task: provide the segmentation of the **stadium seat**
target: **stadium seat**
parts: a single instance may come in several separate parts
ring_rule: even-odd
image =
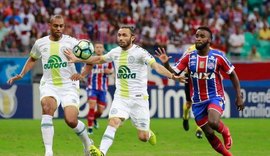
[[[255,45],[257,46],[258,43],[255,35],[249,32],[245,32],[244,34],[245,40],[245,42],[242,48],[241,54],[241,58],[244,59],[248,56],[250,51],[251,51],[252,46]]]
[[[270,57],[270,42],[268,41],[263,40],[259,40],[259,42],[260,48],[258,50],[263,59],[269,59]]]

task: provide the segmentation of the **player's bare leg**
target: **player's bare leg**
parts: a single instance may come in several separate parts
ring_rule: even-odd
[[[53,120],[53,116],[57,106],[56,100],[52,97],[45,97],[41,99],[42,112],[41,129],[43,141],[45,148],[45,156],[53,156],[53,148],[52,150],[53,142],[54,131]]]
[[[78,114],[78,110],[75,106],[71,105],[69,106],[64,107],[64,113],[65,121],[69,127],[73,129],[82,142],[84,147],[84,152],[85,156],[90,156],[90,145],[94,144],[93,143],[93,141],[88,137],[86,127],[83,122],[82,122],[77,118]]]

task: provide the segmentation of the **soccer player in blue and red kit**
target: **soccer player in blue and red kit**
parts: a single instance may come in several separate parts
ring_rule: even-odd
[[[81,80],[88,75],[87,80],[87,89],[86,87],[88,97],[88,101],[90,108],[87,116],[88,126],[88,134],[93,134],[93,127],[97,129],[99,127],[96,119],[100,117],[106,107],[107,103],[106,96],[108,88],[108,75],[112,74],[113,72],[113,67],[112,63],[106,63],[102,64],[96,64],[94,65],[90,64],[86,64],[82,70],[81,74],[79,75],[73,76],[72,79],[77,80],[77,79]],[[104,51],[104,45],[100,42],[96,42],[94,45],[95,53],[98,57],[99,56],[103,55]],[[95,111],[96,107],[97,105],[97,111]]]
[[[197,125],[201,127],[205,134],[209,142],[214,149],[219,153],[225,156],[229,156],[233,155],[228,151],[231,147],[232,143],[232,138],[229,129],[221,120],[221,116],[224,110],[225,106],[225,102],[224,91],[222,81],[222,76],[220,72],[222,71],[226,72],[229,76],[232,83],[236,91],[236,105],[238,110],[240,111],[244,109],[244,105],[240,89],[240,85],[238,77],[234,70],[234,66],[229,62],[222,52],[210,48],[210,44],[212,39],[212,33],[208,27],[199,27],[196,32],[196,37],[195,45],[197,50],[191,52],[184,55],[176,64],[173,68],[171,68],[168,62],[169,58],[165,53],[165,49],[158,49],[157,54],[158,58],[164,63],[164,67],[173,69],[177,75],[179,74],[187,68],[188,70],[190,82],[190,94],[192,98],[192,109]],[[215,135],[214,131],[221,133],[224,141],[224,146],[219,138]]]

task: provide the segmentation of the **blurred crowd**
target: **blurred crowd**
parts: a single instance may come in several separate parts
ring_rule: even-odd
[[[88,39],[92,41],[100,41],[104,43],[107,50],[109,50],[116,45],[116,34],[120,25],[131,25],[135,27],[137,36],[136,43],[142,46],[150,52],[154,52],[155,47],[165,47],[169,53],[181,53],[194,42],[194,35],[196,28],[202,25],[210,27],[213,33],[213,38],[212,47],[220,50],[237,59],[240,57],[247,41],[248,34],[258,40],[270,42],[270,31],[269,27],[270,21],[270,1],[266,0],[0,0],[0,50],[11,55],[17,53],[25,54],[28,53],[36,39],[40,38],[48,34],[48,20],[52,14],[62,14],[66,19],[66,26],[65,33],[79,39]],[[256,53],[257,45],[251,43],[248,50],[255,51],[256,58],[260,59],[260,53]]]

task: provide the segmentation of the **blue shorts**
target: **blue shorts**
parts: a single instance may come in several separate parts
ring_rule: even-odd
[[[105,91],[96,90],[92,89],[87,89],[88,100],[96,100],[99,105],[107,106],[105,105],[107,105],[107,101],[106,96],[107,92]]]
[[[216,97],[209,100],[196,104],[192,104],[192,110],[195,117],[195,120],[198,126],[200,126],[200,127],[204,125],[208,122],[208,111],[209,109],[213,109],[220,113],[222,115],[223,112],[225,107],[224,101],[223,99],[219,97]]]

